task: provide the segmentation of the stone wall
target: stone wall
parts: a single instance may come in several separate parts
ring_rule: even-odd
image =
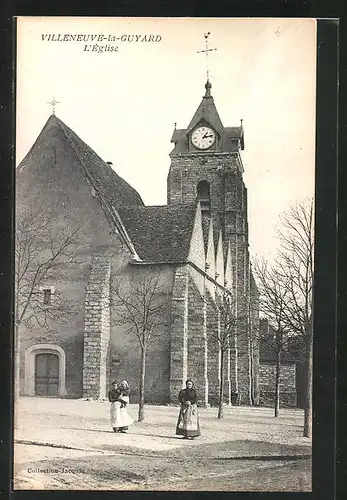
[[[169,264],[148,265],[144,264],[136,264],[127,262],[119,263],[119,259],[115,257],[113,262],[114,270],[111,277],[112,284],[111,291],[120,285],[122,293],[129,297],[149,279],[158,277],[158,285],[154,299],[156,304],[162,303],[163,307],[160,317],[160,324],[152,334],[147,348],[146,357],[145,384],[145,402],[153,404],[164,404],[169,401],[170,391],[170,364],[171,320],[172,313],[175,318],[174,322],[175,330],[179,332],[180,323],[182,318],[175,306],[180,310],[180,303],[172,300],[174,281],[174,266]],[[109,375],[108,380],[109,384],[114,380],[120,381],[126,379],[131,387],[130,399],[133,404],[138,402],[139,392],[141,351],[139,341],[134,332],[128,329],[133,326],[132,322],[124,323],[117,314],[121,306],[111,308],[111,334],[109,354]],[[168,297],[169,301],[168,307],[164,306]],[[177,297],[179,295],[178,286],[176,282]],[[172,347],[175,351],[175,343]]]
[[[83,396],[88,398],[97,399],[102,399],[106,397],[107,385],[107,354],[109,345],[110,333],[110,261],[109,257],[99,256],[95,256],[93,260],[93,265],[86,291],[85,306],[85,324],[84,341],[83,364]]]
[[[188,376],[188,277],[187,266],[182,265],[177,268],[175,272],[174,283],[172,295],[171,322],[170,360],[170,402],[177,402],[177,397],[179,392],[182,388]]]
[[[208,153],[204,152],[203,154],[191,153],[180,154],[172,157],[170,169],[168,176],[167,189],[167,196],[168,204],[182,204],[195,202],[197,196],[196,187],[200,181],[205,180],[209,182],[210,186],[210,192],[211,212],[215,222],[217,234],[221,228],[224,234],[224,221],[225,203],[229,203],[229,199],[233,199],[233,192],[229,194],[225,191],[225,185],[232,172],[240,171],[243,169],[240,157],[238,153]],[[230,182],[231,189],[234,189],[234,183]]]
[[[296,407],[296,366],[294,362],[290,364],[282,364],[280,376],[280,405],[285,406]],[[259,384],[260,396],[259,405],[273,405],[275,398],[275,387],[276,365],[273,363],[260,363],[259,372]]]
[[[184,385],[186,378],[193,378],[199,397],[200,402],[204,405],[208,403],[214,406],[218,403],[219,394],[221,353],[218,341],[221,326],[218,309],[214,298],[205,284],[205,296],[200,295],[199,291],[189,273],[189,265],[178,268],[176,272],[172,311],[172,323],[171,352],[170,399],[173,403],[177,401],[177,393]],[[236,337],[236,341],[224,355],[224,401],[230,405],[232,401],[232,393],[238,393],[238,399],[233,398],[233,403],[250,404],[250,398],[252,373],[250,362],[258,359],[257,344],[253,345],[246,331],[244,339],[241,334]],[[206,276],[205,281],[209,281]]]
[[[208,353],[208,384],[209,388],[208,399],[209,404],[213,405],[217,404],[219,392],[219,384],[220,356],[217,338],[219,333],[220,323],[218,314],[214,300],[206,288],[205,301],[206,299],[206,305],[207,331]]]
[[[210,186],[210,217],[213,222],[213,232],[217,238],[222,231],[224,258],[230,247],[230,253],[228,277],[237,305],[237,338],[225,358],[227,379],[226,388],[226,397],[229,401],[231,391],[238,393],[241,404],[259,403],[258,377],[257,373],[259,365],[259,339],[257,317],[259,313],[257,292],[255,282],[251,291],[250,257],[248,245],[247,192],[243,179],[243,166],[239,151],[225,153],[208,152],[172,154],[167,188],[168,196],[168,204],[182,204],[195,202],[197,195],[196,187],[200,181],[207,180]],[[215,346],[210,346],[211,339],[218,331],[218,317],[207,299],[206,304],[207,324],[206,328],[208,343],[208,375],[209,399],[218,399],[218,373],[220,362],[219,353],[214,352]],[[207,243],[207,272],[214,280],[216,271],[215,254],[216,246],[210,237]],[[215,302],[215,286],[207,282],[210,299]],[[220,267],[222,259],[220,249],[217,258]],[[224,273],[218,272],[220,278]]]
[[[207,333],[206,316],[206,304],[204,299],[200,294],[191,277],[188,283],[188,371],[188,378],[191,378],[194,382],[199,399],[205,405],[208,399],[208,356]]]

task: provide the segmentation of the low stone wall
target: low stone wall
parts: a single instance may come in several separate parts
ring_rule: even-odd
[[[295,391],[280,393],[280,407],[285,407],[290,408],[297,407],[297,396]],[[265,391],[261,391],[260,396],[259,405],[264,406],[274,406],[275,402],[275,391],[269,392]]]
[[[296,379],[296,367],[295,362],[281,365],[280,378],[280,406],[287,407],[297,407]],[[259,378],[260,395],[259,404],[263,406],[273,406],[275,401],[275,389],[276,367],[274,363],[260,363]]]

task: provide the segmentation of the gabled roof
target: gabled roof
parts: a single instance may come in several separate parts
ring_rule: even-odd
[[[104,161],[71,129],[55,115],[51,115],[42,130],[34,144],[26,156],[22,161],[18,167],[19,172],[23,169],[30,169],[41,168],[40,162],[47,164],[47,157],[42,153],[47,147],[48,141],[58,140],[61,142],[66,141],[67,146],[72,147],[82,167],[86,177],[95,190],[97,194],[101,195],[106,203],[109,207],[113,206],[117,207],[123,205],[129,206],[134,205],[143,205],[143,201],[137,191],[133,188],[112,169],[111,166]]]
[[[236,151],[240,143],[241,150],[244,150],[244,134],[242,125],[237,127],[225,127],[222,136],[222,141],[221,150],[229,150],[233,145]]]
[[[139,257],[146,262],[164,262],[173,263],[187,261],[195,218],[196,208],[195,204],[175,206],[119,207],[118,212]]]

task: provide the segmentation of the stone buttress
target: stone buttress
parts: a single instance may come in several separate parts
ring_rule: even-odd
[[[84,353],[83,360],[83,397],[95,399],[102,399],[106,397],[107,381],[107,358],[110,336],[110,258],[103,256],[94,256],[89,281],[86,288],[85,307]]]

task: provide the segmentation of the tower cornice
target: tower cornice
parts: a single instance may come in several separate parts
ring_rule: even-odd
[[[210,152],[191,151],[193,152],[179,153],[173,153],[175,152],[170,153],[170,157],[175,158],[184,158],[211,157],[217,158],[219,157],[224,158],[230,156],[237,156],[241,157],[239,151],[219,152],[212,151]]]

